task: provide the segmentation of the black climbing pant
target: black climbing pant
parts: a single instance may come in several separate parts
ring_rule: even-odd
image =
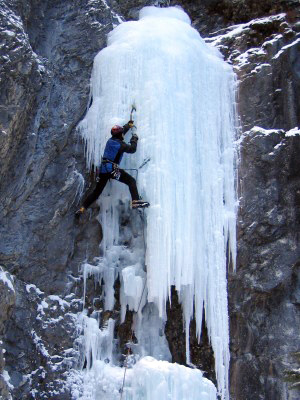
[[[93,192],[87,197],[83,203],[83,207],[87,209],[101,194],[107,183],[109,179],[115,179],[112,174],[113,173],[103,173],[99,175],[99,180]],[[119,170],[120,174],[118,181],[126,184],[129,188],[132,199],[133,200],[138,200],[139,198],[138,190],[137,189],[136,180],[130,175],[122,169]]]

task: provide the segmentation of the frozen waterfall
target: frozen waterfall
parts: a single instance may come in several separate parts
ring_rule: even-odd
[[[201,334],[203,308],[209,336],[214,352],[218,391],[222,399],[229,399],[228,371],[229,367],[229,334],[227,300],[226,260],[230,257],[234,268],[236,251],[236,226],[235,161],[235,77],[231,67],[223,61],[221,54],[202,40],[198,32],[192,28],[189,17],[179,8],[164,8],[146,7],[140,11],[140,20],[122,23],[109,34],[107,47],[99,52],[95,58],[91,81],[92,104],[79,128],[85,141],[87,165],[99,165],[112,124],[122,125],[128,121],[132,103],[138,108],[134,118],[139,138],[137,153],[124,156],[123,168],[136,169],[146,160],[151,160],[138,171],[138,185],[140,193],[152,206],[145,211],[145,226],[137,211],[129,209],[130,196],[127,187],[117,182],[109,182],[100,199],[100,218],[104,233],[101,245],[102,256],[95,265],[84,265],[84,277],[91,275],[104,283],[105,310],[114,308],[114,283],[119,275],[121,286],[121,313],[124,320],[127,307],[136,312],[146,278],[146,289],[142,301],[143,313],[140,309],[134,320],[138,344],[135,351],[138,362],[128,372],[123,399],[170,399],[175,400],[216,399],[215,387],[201,375],[200,371],[169,363],[170,353],[163,331],[166,318],[166,302],[170,298],[171,286],[175,285],[182,306],[187,338],[187,362],[189,362],[189,323],[195,315],[198,338]],[[123,372],[112,344],[108,345],[107,334],[114,341],[112,319],[105,330],[99,328],[98,317],[91,322],[87,316],[83,316],[85,333],[85,350],[93,360],[85,377],[85,393],[81,399],[100,399],[104,392],[107,399],[117,399]],[[125,226],[119,222],[124,215],[131,215],[129,225]],[[143,225],[145,229],[145,249],[142,236]]]

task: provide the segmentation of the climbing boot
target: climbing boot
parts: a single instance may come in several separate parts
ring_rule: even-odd
[[[150,206],[149,202],[145,201],[140,199],[141,200],[133,200],[131,204],[132,209],[141,208],[145,208]]]
[[[75,212],[75,217],[78,218],[85,212],[85,209],[86,208],[82,207]]]

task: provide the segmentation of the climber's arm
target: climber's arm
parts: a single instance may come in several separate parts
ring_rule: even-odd
[[[135,134],[133,134],[130,140],[130,144],[124,143],[122,145],[122,151],[128,153],[135,153],[137,148],[137,146],[138,136]]]

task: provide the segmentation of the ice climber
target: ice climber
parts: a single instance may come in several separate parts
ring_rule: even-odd
[[[99,179],[94,190],[85,200],[81,208],[75,212],[77,217],[84,213],[87,208],[100,196],[109,179],[114,179],[126,184],[129,188],[132,200],[131,204],[132,208],[141,208],[148,207],[149,203],[140,199],[135,179],[124,170],[119,168],[119,165],[122,159],[124,153],[134,153],[136,152],[138,137],[134,132],[128,145],[124,140],[125,134],[134,126],[132,120],[131,120],[122,127],[118,125],[114,125],[111,130],[112,137],[107,141],[101,163],[99,174]]]

